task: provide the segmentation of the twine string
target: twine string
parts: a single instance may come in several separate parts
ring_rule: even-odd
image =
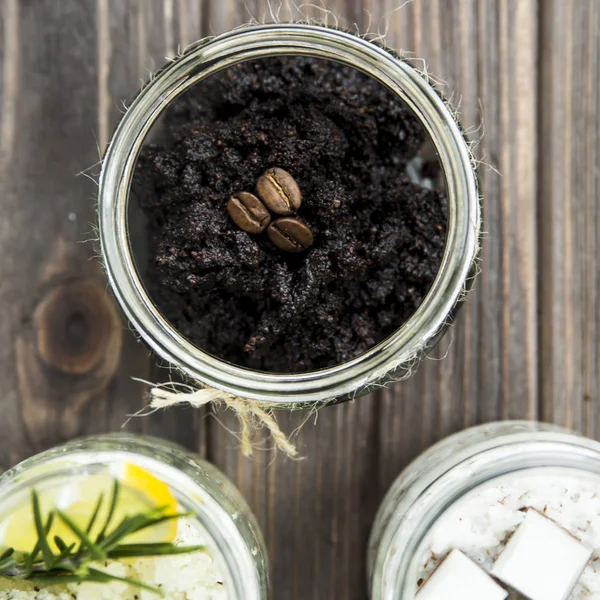
[[[295,458],[299,455],[295,446],[281,429],[270,409],[263,408],[257,401],[239,397],[211,387],[196,388],[186,385],[182,386],[178,389],[175,383],[160,385],[152,385],[150,392],[150,403],[149,408],[151,412],[164,409],[183,404],[187,404],[195,408],[199,408],[210,404],[223,405],[234,412],[240,422],[241,428],[240,436],[242,453],[246,456],[251,456],[253,452],[252,439],[252,433],[254,429],[262,427],[267,429],[276,447],[290,457]]]

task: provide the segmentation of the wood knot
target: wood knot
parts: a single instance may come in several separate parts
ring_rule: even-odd
[[[47,366],[66,374],[81,375],[91,372],[102,363],[108,352],[114,352],[118,355],[121,343],[121,322],[115,307],[102,285],[92,281],[79,280],[62,284],[52,289],[36,308],[34,314],[37,352],[42,362]]]

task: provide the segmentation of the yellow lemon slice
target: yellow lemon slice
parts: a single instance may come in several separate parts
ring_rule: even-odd
[[[178,513],[178,505],[168,486],[143,468],[131,463],[119,463],[111,466],[108,472],[78,478],[60,488],[39,492],[40,505],[44,522],[51,510],[60,509],[81,529],[86,531],[101,495],[103,501],[89,535],[92,540],[96,539],[103,529],[108,517],[115,478],[120,483],[117,503],[107,531],[113,531],[124,518],[147,512],[160,507],[166,516]],[[26,503],[0,522],[0,546],[13,548],[22,552],[31,552],[38,540],[31,503]],[[173,542],[177,534],[177,520],[173,519],[148,528],[126,538],[122,543],[156,543]],[[53,537],[58,536],[68,545],[79,542],[78,538],[64,522],[56,518],[48,536],[53,552],[59,552]]]

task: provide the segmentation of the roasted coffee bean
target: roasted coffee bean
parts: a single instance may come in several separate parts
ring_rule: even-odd
[[[312,231],[308,225],[299,219],[288,217],[284,217],[272,222],[267,231],[270,239],[274,244],[282,250],[289,252],[300,252],[306,250],[313,244],[314,239]]]
[[[257,190],[259,195],[264,203],[272,212],[282,215],[289,215],[298,210],[302,202],[302,195],[298,185],[292,176],[286,171],[280,168],[275,167],[267,170],[259,179],[257,183]]]
[[[240,192],[233,195],[228,202],[227,209],[231,218],[238,227],[244,231],[253,234],[258,234],[265,230],[271,220],[270,214],[262,202],[253,194],[246,192]]]

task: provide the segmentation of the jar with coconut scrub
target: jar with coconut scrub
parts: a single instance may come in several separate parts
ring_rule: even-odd
[[[448,107],[422,74],[387,50],[350,33],[309,24],[252,25],[195,44],[154,76],[133,101],[115,132],[103,162],[99,193],[99,225],[102,256],[113,292],[130,321],[155,352],[193,380],[241,398],[282,405],[343,399],[365,393],[382,381],[406,376],[438,340],[465,294],[477,257],[480,227],[480,210],[475,173],[467,142]]]
[[[551,425],[532,422],[506,421],[479,426],[448,437],[428,450],[407,466],[391,486],[378,512],[370,537],[367,562],[370,597],[375,600],[502,600],[506,598],[532,600],[579,600],[600,598],[600,443]]]
[[[110,435],[81,439],[30,458],[0,476],[0,600],[73,600],[130,599],[147,600],[161,597],[167,600],[266,600],[268,584],[266,554],[260,531],[247,505],[237,490],[215,467],[178,447],[159,440],[128,435]]]

